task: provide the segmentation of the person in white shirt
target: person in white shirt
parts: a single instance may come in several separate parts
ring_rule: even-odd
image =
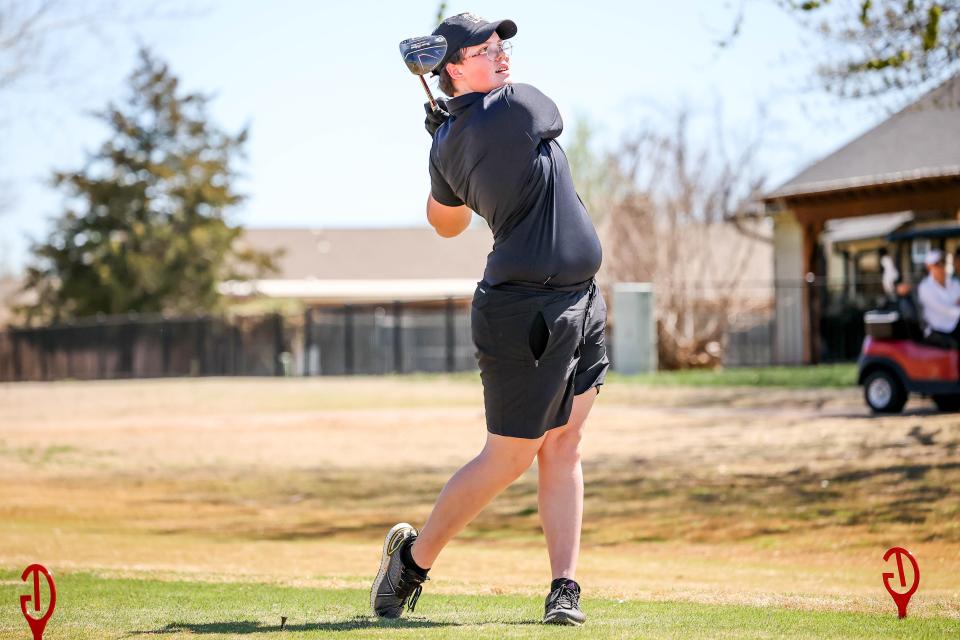
[[[897,300],[897,293],[895,288],[900,276],[899,272],[892,257],[890,256],[885,248],[879,248],[879,253],[882,272],[882,283],[883,289],[887,297],[891,300]]]
[[[947,278],[944,253],[937,249],[933,249],[926,254],[925,263],[928,273],[918,286],[917,293],[924,319],[929,330],[950,335],[960,340],[960,281]]]

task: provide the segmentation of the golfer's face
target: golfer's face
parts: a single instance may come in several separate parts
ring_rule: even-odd
[[[928,269],[931,275],[937,280],[941,282],[944,280],[946,273],[944,260],[941,260],[933,264],[928,265]]]
[[[501,38],[494,32],[485,43],[466,48],[464,52],[463,60],[460,66],[464,75],[464,80],[471,90],[485,93],[493,90],[510,82],[510,57],[500,49]]]

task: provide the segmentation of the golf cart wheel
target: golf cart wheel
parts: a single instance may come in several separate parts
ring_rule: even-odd
[[[931,397],[938,409],[943,412],[955,412],[960,411],[960,394],[935,394]]]
[[[882,369],[869,374],[864,384],[864,396],[867,404],[875,413],[900,413],[907,400],[907,393],[897,375]]]

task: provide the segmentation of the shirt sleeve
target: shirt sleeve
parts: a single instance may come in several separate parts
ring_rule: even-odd
[[[531,85],[525,84],[516,84],[505,87],[504,98],[510,118],[524,127],[528,134],[538,143],[542,140],[558,138],[563,129],[562,117],[556,105],[550,98]]]
[[[431,149],[429,164],[429,170],[431,181],[431,194],[434,200],[443,205],[453,207],[459,206],[465,203],[458,197],[440,171],[435,158],[435,149]]]

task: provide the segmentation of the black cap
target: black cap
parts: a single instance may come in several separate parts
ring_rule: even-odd
[[[517,25],[511,20],[504,20],[489,22],[472,13],[462,13],[446,18],[431,34],[445,37],[447,44],[447,49],[442,61],[435,67],[434,74],[438,76],[440,71],[454,54],[461,49],[484,43],[495,31],[503,41],[510,38],[517,34]]]

